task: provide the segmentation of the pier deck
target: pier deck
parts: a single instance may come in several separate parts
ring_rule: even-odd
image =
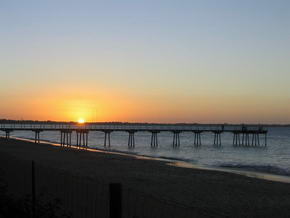
[[[260,135],[264,135],[264,141],[263,145],[267,146],[267,130],[260,126],[252,126],[238,125],[234,126],[230,125],[176,125],[164,124],[160,125],[148,124],[139,125],[125,124],[116,124],[118,125],[107,124],[41,124],[37,123],[31,124],[19,123],[8,124],[4,123],[0,124],[0,131],[5,132],[5,137],[9,138],[12,131],[33,131],[35,134],[35,143],[40,143],[40,133],[44,131],[56,131],[60,132],[60,144],[64,146],[70,146],[72,133],[75,132],[77,136],[77,141],[76,145],[82,147],[88,147],[88,136],[89,132],[104,132],[104,146],[110,146],[110,136],[112,132],[126,132],[129,134],[128,147],[132,148],[135,147],[135,132],[149,132],[152,134],[151,139],[151,147],[158,147],[158,133],[163,132],[172,132],[173,136],[173,147],[180,147],[180,134],[184,132],[192,132],[194,135],[194,145],[197,146],[202,144],[201,135],[204,133],[210,133],[214,134],[214,140],[213,144],[219,146],[222,144],[221,135],[224,133],[229,133],[233,134],[233,146],[260,146]]]

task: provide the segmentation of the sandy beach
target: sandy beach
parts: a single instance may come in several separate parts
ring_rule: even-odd
[[[169,166],[166,162],[117,154],[102,152],[95,152],[57,147],[47,144],[37,144],[11,139],[7,140],[0,137],[0,155],[1,169],[4,170],[9,166],[4,164],[15,161],[29,161],[33,160],[37,163],[41,165],[66,171],[74,175],[89,178],[100,178],[104,181],[109,182],[119,182],[132,189],[141,191],[149,195],[175,202],[182,205],[195,208],[197,217],[287,217],[290,213],[290,184],[275,182],[252,178],[225,172],[220,172],[205,170],[191,169]]]

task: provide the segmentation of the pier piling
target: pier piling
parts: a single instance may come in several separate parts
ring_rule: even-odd
[[[104,143],[104,147],[106,147],[108,145],[109,148],[111,145],[110,134],[111,136],[111,131],[105,131],[104,134],[105,132]]]
[[[10,138],[10,132],[12,131],[8,130],[5,130],[5,138],[8,139]]]
[[[62,130],[60,131],[61,135],[61,139],[60,143],[62,147],[67,146],[67,147],[71,147],[72,143],[71,145],[71,139],[72,131],[70,130]]]
[[[253,146],[251,147],[261,146],[260,141],[260,135],[265,135],[264,146],[266,146],[267,142],[267,131],[261,129],[257,130],[251,130],[244,129],[240,130],[237,130],[233,131],[234,136],[233,139],[233,145],[236,146]],[[240,139],[240,137],[242,134],[242,139]]]
[[[77,142],[76,144],[78,148],[83,148],[87,149],[88,147],[88,132],[90,131],[86,130],[78,130],[76,131],[77,137]]]
[[[180,147],[180,131],[173,131],[173,135],[174,133],[173,138],[173,147],[175,148]]]
[[[153,148],[157,148],[158,146],[158,135],[159,131],[151,131],[151,147]]]
[[[240,133],[241,135],[240,131],[234,131],[233,134],[234,134],[233,137],[233,144],[234,146],[238,146],[242,145],[241,142],[240,137]]]
[[[201,130],[192,131],[194,132],[194,145],[196,146],[200,146],[201,144],[201,135],[202,131]]]
[[[129,148],[134,148],[135,146],[135,136],[134,138],[135,131],[128,131],[129,134],[128,145]]]
[[[218,130],[214,131],[213,130],[214,136],[214,145],[221,146],[221,135],[222,131]]]
[[[37,130],[33,131],[35,132],[35,141],[34,142],[36,143],[40,143],[40,134],[41,130]]]

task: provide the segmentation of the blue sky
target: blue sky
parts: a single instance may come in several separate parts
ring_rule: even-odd
[[[0,63],[0,67],[2,79],[0,83],[0,96],[6,104],[5,108],[0,112],[0,116],[15,117],[15,113],[10,113],[20,99],[28,98],[30,102],[28,108],[32,107],[34,101],[45,97],[48,90],[55,90],[54,96],[60,92],[66,97],[77,91],[87,96],[87,88],[91,92],[105,92],[115,96],[117,92],[120,98],[132,99],[131,104],[144,102],[145,107],[150,107],[158,102],[158,110],[148,111],[141,109],[147,115],[121,118],[114,116],[105,119],[128,119],[132,121],[158,121],[158,114],[166,112],[166,108],[180,101],[181,106],[173,111],[173,115],[164,116],[160,121],[190,121],[198,119],[202,122],[238,121],[259,122],[290,122],[289,102],[290,98],[290,2],[285,0],[271,1],[264,0],[244,1],[217,0],[189,1],[55,1],[31,1],[1,1],[0,6]],[[227,113],[238,109],[230,107],[237,101],[246,108],[239,108],[237,113],[227,117]],[[195,110],[196,107],[209,112],[208,117]],[[101,102],[107,108],[113,103]],[[23,116],[29,118],[34,116],[27,112]],[[212,104],[213,99],[219,99],[220,103]],[[93,101],[94,97],[89,96],[87,101]],[[198,102],[203,99],[197,106],[194,102]],[[59,119],[58,115],[51,118]]]

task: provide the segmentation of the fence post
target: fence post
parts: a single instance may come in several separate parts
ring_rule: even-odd
[[[32,206],[31,204],[32,208],[32,218],[36,218],[36,196],[35,181],[35,164],[33,160],[32,162],[32,172],[31,170],[32,174],[31,173],[32,177],[32,184],[31,182],[32,186]]]
[[[120,183],[112,183],[110,184],[109,185],[110,203],[110,218],[122,218],[122,187]]]

